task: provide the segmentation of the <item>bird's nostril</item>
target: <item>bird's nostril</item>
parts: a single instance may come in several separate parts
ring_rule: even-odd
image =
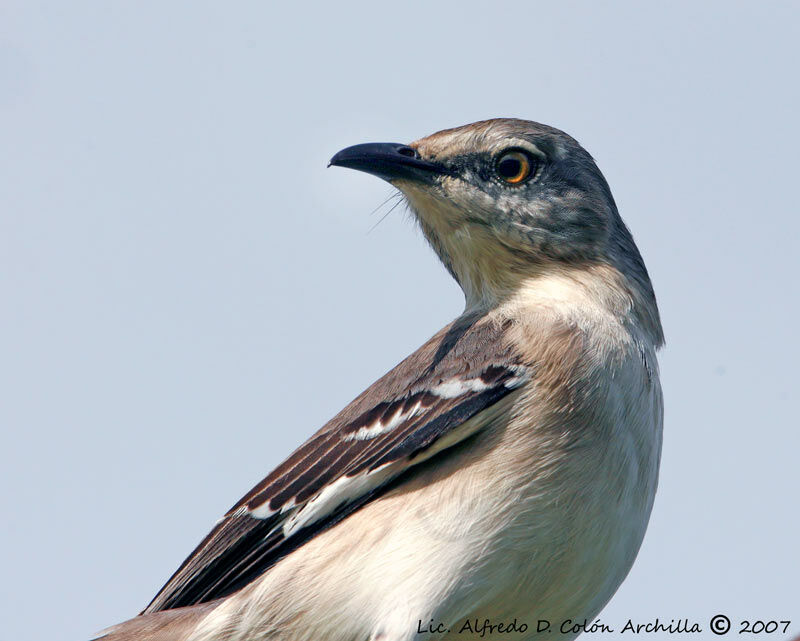
[[[404,156],[415,158],[417,157],[417,152],[412,148],[408,146],[402,146],[398,148],[396,152]]]

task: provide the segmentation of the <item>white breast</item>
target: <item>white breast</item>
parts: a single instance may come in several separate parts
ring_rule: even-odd
[[[541,429],[541,425],[525,425],[525,412],[507,429],[503,446],[493,450],[493,456],[473,471],[473,483],[496,484],[505,488],[504,497],[475,506],[463,501],[452,509],[456,522],[469,523],[468,532],[484,531],[461,549],[469,563],[459,566],[461,587],[437,607],[433,618],[459,622],[471,618],[528,622],[531,634],[514,638],[533,638],[537,619],[554,621],[591,619],[602,609],[629,571],[643,539],[655,495],[661,444],[662,411],[660,389],[656,380],[643,384],[647,380],[641,359],[633,358],[619,369],[598,404],[593,423],[582,427],[587,431],[578,441],[566,436],[560,443],[557,428],[548,436],[523,440],[526,428]],[[524,478],[525,459],[528,463],[527,483],[514,489],[512,479]],[[458,548],[458,535],[468,536],[466,531],[448,532]],[[471,638],[464,634],[452,634],[452,640]]]

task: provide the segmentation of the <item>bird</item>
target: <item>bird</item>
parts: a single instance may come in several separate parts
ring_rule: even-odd
[[[617,590],[638,555],[654,503],[662,445],[663,403],[656,352],[665,341],[653,288],[642,258],[595,161],[574,138],[553,127],[522,119],[498,118],[440,131],[411,143],[365,143],[346,148],[332,156],[329,166],[359,170],[388,181],[401,194],[427,242],[464,293],[464,312],[356,398],[281,463],[224,515],[140,614],[99,634],[102,641],[389,641],[478,639],[504,631],[517,639],[543,638],[542,620],[565,640],[579,635],[578,622],[592,621]],[[325,381],[308,380],[309,394]],[[413,301],[413,287],[401,294]]]

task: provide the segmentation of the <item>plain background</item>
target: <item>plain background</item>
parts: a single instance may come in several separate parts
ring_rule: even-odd
[[[798,213],[798,5],[794,3],[337,3],[285,6],[260,2],[6,2],[0,6],[0,469],[0,640],[78,641],[139,611],[228,507],[347,402],[462,310],[463,297],[400,208],[372,229],[388,208],[389,185],[363,174],[325,167],[332,153],[350,144],[378,140],[407,142],[440,129],[494,116],[515,116],[552,124],[575,136],[595,156],[640,247],[655,285],[668,341],[660,360],[667,406],[661,484],[648,533],[634,569],[599,619],[618,629],[625,623],[688,618],[703,625],[719,611],[734,620],[793,620],[788,633],[758,636],[783,639],[800,630],[797,383]]]

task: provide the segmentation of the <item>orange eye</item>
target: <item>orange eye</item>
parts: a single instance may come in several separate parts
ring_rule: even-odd
[[[499,156],[496,162],[496,172],[501,179],[510,184],[519,184],[531,175],[532,163],[530,158],[526,153],[516,150],[505,152]]]

